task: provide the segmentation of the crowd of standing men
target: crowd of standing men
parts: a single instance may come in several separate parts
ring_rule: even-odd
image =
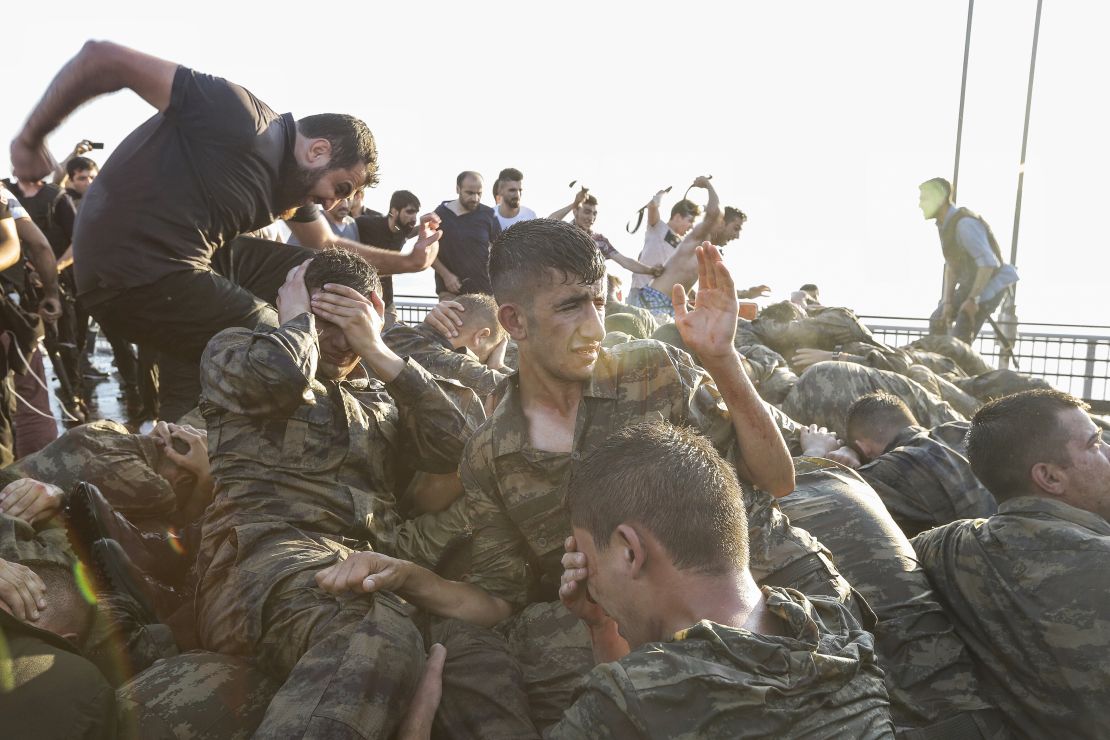
[[[15,179],[0,194],[0,255],[5,371],[0,506],[0,723],[14,737],[893,737],[919,738],[1098,737],[1110,721],[1110,606],[1105,561],[1110,545],[1110,453],[1085,403],[1023,373],[990,369],[968,343],[1014,281],[984,220],[953,203],[947,181],[922,183],[921,212],[938,223],[947,276],[931,335],[901,348],[879,342],[848,308],[822,306],[817,286],[806,283],[787,301],[747,314],[766,285],[738,291],[719,249],[739,236],[748,215],[722,203],[708,175],[691,183],[708,194],[705,209],[682,197],[663,220],[663,190],[649,201],[643,251],[633,260],[593,230],[599,200],[586,189],[546,219],[522,205],[523,173],[502,169],[487,207],[479,173],[459,173],[454,198],[425,213],[413,192],[395,191],[384,214],[361,202],[376,178],[377,148],[367,124],[346,114],[280,115],[239,85],[111,43],[89,42],[58,74],[11,145]],[[38,340],[42,335],[72,421],[84,421],[80,391],[90,319],[110,338],[125,391],[160,421],[145,435],[106,419],[39,436],[11,410],[15,401],[51,422]],[[58,168],[44,140],[80,104],[126,88],[157,109],[98,169],[84,141]],[[440,301],[418,324],[397,320],[389,275],[433,269]],[[627,298],[606,259],[635,273]]]

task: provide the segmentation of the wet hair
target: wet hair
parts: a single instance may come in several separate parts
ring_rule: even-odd
[[[98,166],[96,162],[88,157],[78,156],[69,160],[66,164],[66,172],[68,177],[72,179],[78,172],[98,170]]]
[[[737,208],[730,206],[726,206],[724,210],[724,221],[726,222],[738,219],[740,220],[741,224],[746,223],[748,217],[744,212]]]
[[[860,397],[853,402],[848,410],[845,429],[848,440],[869,439],[877,441],[890,440],[904,428],[919,423],[914,415],[901,398],[887,391],[877,391]]]
[[[1022,392],[991,401],[979,409],[972,419],[968,433],[968,457],[973,473],[999,502],[1035,491],[1030,478],[1031,468],[1038,463],[1068,464],[1067,439],[1059,418],[1060,413],[1075,408],[1086,410],[1090,407],[1080,399],[1055,389],[1036,389]]]
[[[805,311],[791,301],[782,301],[766,306],[760,311],[759,318],[771,321],[787,322],[807,318]]]
[[[601,280],[606,275],[604,259],[589,235],[571,223],[541,218],[516,223],[504,231],[491,245],[488,267],[495,298],[498,304],[517,302],[529,305],[536,288],[552,279],[551,271],[561,275],[564,284],[590,285]]]
[[[491,332],[490,341],[495,344],[503,339],[506,334],[498,319],[498,307],[492,296],[482,293],[458,295],[454,300],[463,306],[465,310],[462,314],[463,329],[472,329],[489,328]]]
[[[410,206],[420,209],[420,202],[414,194],[406,190],[398,190],[393,193],[391,197],[389,207],[391,210],[395,209],[399,212]]]
[[[589,533],[599,551],[607,548],[613,531],[623,523],[638,525],[658,539],[673,560],[676,568],[715,575],[749,567],[747,521],[742,490],[735,473],[705,436],[659,421],[631,425],[613,434],[568,477],[565,501],[572,525]]]
[[[457,187],[461,187],[464,181],[469,177],[474,177],[480,180],[482,179],[480,173],[473,171],[463,171],[458,174],[456,179],[456,183]]]
[[[352,288],[368,299],[372,293],[380,293],[381,285],[376,269],[353,253],[337,248],[330,248],[316,252],[304,276],[304,282],[310,294],[328,283],[340,284]]]
[[[701,206],[687,199],[682,199],[674,204],[671,210],[671,218],[675,217],[676,215],[696,217],[701,214]]]
[[[81,592],[74,569],[57,563],[40,561],[22,563],[36,573],[42,581],[46,589],[47,608],[40,610],[40,619],[28,623],[62,636],[75,635],[75,642],[79,647],[83,646],[89,635],[96,615],[95,603],[90,603]]]
[[[327,113],[308,116],[296,121],[297,130],[302,136],[312,139],[322,138],[328,140],[331,146],[331,155],[328,170],[353,168],[357,163],[366,165],[366,178],[362,185],[369,186],[377,185],[377,163],[378,155],[374,138],[368,127],[362,120],[346,114]]]
[[[520,170],[513,168],[504,168],[499,174],[497,178],[498,182],[515,181],[523,181],[523,175]]]
[[[923,182],[919,187],[919,189],[924,189],[930,186],[935,186],[941,188],[945,194],[946,199],[950,202],[952,202],[952,185],[947,179],[940,177],[936,177]]]

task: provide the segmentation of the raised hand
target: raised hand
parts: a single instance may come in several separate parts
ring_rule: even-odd
[[[672,291],[672,302],[675,314],[675,323],[685,344],[705,363],[720,359],[730,358],[734,355],[733,340],[735,335],[739,305],[733,280],[718,249],[707,241],[696,248],[699,277],[694,309],[688,311],[686,291],[681,284],[674,284]]]
[[[421,216],[419,224],[419,235],[412,251],[409,256],[409,267],[411,272],[420,272],[430,267],[437,257],[439,248],[438,242],[442,235],[440,228],[440,219],[435,213],[428,213]]]
[[[279,289],[277,299],[277,306],[280,324],[284,324],[303,313],[310,311],[311,307],[309,292],[304,282],[304,275],[311,261],[311,259],[292,269],[287,273],[286,281]]]

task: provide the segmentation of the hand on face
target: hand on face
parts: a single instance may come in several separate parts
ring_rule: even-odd
[[[280,324],[284,324],[303,313],[308,312],[311,307],[310,296],[304,282],[304,275],[311,263],[311,259],[288,271],[285,282],[278,291],[277,304]]]
[[[312,310],[315,316],[334,325],[341,330],[350,348],[362,357],[367,357],[381,342],[380,334],[383,326],[381,315],[385,311],[380,298],[375,294],[369,299],[347,286],[328,283],[311,297]]]
[[[720,251],[707,241],[696,249],[699,277],[694,310],[687,311],[687,295],[682,285],[676,284],[672,290],[672,301],[675,313],[675,323],[683,340],[690,350],[706,363],[734,356],[733,340],[735,335],[739,305],[733,280],[723,261]]]
[[[22,621],[35,621],[40,615],[39,609],[46,609],[46,588],[40,577],[26,566],[0,559],[0,608]]]
[[[819,427],[814,423],[807,427],[803,427],[800,432],[800,442],[804,456],[817,457],[824,457],[841,446],[835,434],[830,433],[825,427]]]
[[[612,620],[599,605],[590,598],[587,587],[588,568],[585,554],[578,551],[575,537],[571,535],[565,541],[565,553],[562,559],[564,570],[558,595],[563,605],[589,627],[594,628],[601,626]]]

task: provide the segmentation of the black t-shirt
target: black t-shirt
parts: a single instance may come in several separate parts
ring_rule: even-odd
[[[492,208],[481,203],[475,211],[458,216],[447,205],[446,201],[434,210],[441,220],[442,235],[439,241],[438,259],[462,282],[462,293],[493,293],[488,271],[489,246],[501,233],[500,225]],[[435,277],[437,293],[447,290],[438,272]]]
[[[85,196],[77,219],[74,247],[78,288],[82,295],[94,290],[107,292],[145,285],[177,271],[207,269],[214,250],[239,235],[273,223],[284,204],[274,203],[283,165],[292,166],[296,129],[291,114],[279,115],[244,88],[222,79],[179,66],[174,77],[170,103],[166,111],[155,115],[128,136],[101,168],[96,184]]]
[[[407,235],[401,231],[395,232],[390,229],[387,216],[380,215],[374,216],[363,215],[355,219],[358,229],[360,242],[377,248],[400,252],[407,240]],[[387,306],[393,303],[393,286],[391,276],[381,276],[383,304]]]

